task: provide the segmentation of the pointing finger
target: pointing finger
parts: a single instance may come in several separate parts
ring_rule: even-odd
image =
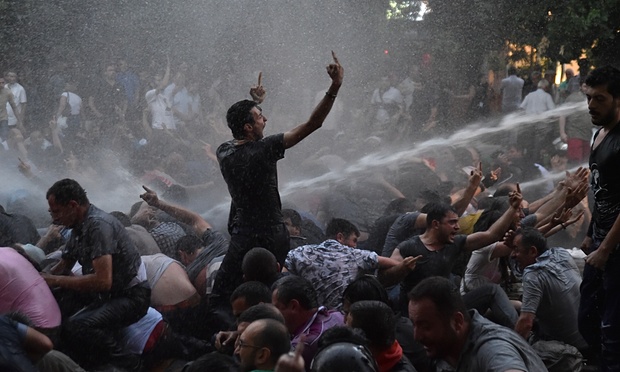
[[[478,164],[478,168],[480,171],[481,173],[482,171],[482,162],[479,162]]]
[[[521,191],[519,183],[516,184],[516,189],[518,190],[516,190],[520,195],[521,193]]]
[[[153,192],[152,190],[147,187],[147,186],[144,185],[142,186],[145,191],[149,193]]]
[[[333,59],[335,63],[335,64],[339,65],[339,62],[336,56],[334,51],[332,50],[331,52]]]
[[[262,83],[262,72],[259,72],[258,79],[258,84],[256,84],[260,87]]]

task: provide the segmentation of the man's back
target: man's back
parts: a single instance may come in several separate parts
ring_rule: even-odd
[[[525,98],[521,105],[521,108],[524,108],[527,114],[539,114],[552,109],[556,107],[553,101],[552,96],[543,89],[539,88],[534,92],[528,94]]]
[[[335,309],[341,305],[342,296],[347,286],[361,273],[367,273],[372,274],[374,270],[378,269],[378,260],[375,252],[361,250],[345,246],[334,240],[328,240],[318,245],[308,245],[297,248],[289,252],[285,264],[286,268],[292,273],[308,280],[312,283],[316,291],[319,304]]]
[[[561,248],[552,248],[537,258],[537,262],[525,268],[523,275],[523,298],[521,311],[536,314],[543,338],[565,342],[581,349],[588,346],[577,330],[577,312],[580,300],[579,288],[581,284],[581,279],[578,269],[569,253]]]
[[[524,83],[523,79],[519,78],[515,75],[510,75],[510,76],[502,80],[501,84],[502,96],[502,109],[504,112],[516,110],[519,106],[521,102],[521,98],[522,90]]]

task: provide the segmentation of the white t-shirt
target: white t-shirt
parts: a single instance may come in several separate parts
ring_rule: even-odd
[[[171,104],[168,97],[162,93],[157,93],[156,89],[148,91],[145,95],[145,97],[150,109],[152,118],[151,123],[152,128],[157,129],[164,129],[164,124],[167,129],[175,130],[176,128],[171,109]]]
[[[401,93],[397,88],[391,87],[382,94],[381,95],[379,89],[375,89],[371,101],[372,104],[382,104],[386,105],[391,104],[403,104],[404,101]],[[377,113],[375,118],[378,123],[385,123],[389,122],[391,118],[389,112],[385,108],[381,107],[377,111]]]
[[[6,83],[5,87],[11,90],[14,98],[14,102],[18,110],[21,112],[21,105],[27,103],[26,93],[24,88],[18,83],[16,83],[11,85]],[[16,116],[11,107],[7,101],[8,125],[10,126],[14,126],[17,124],[17,120]]]
[[[122,343],[125,350],[133,354],[140,355],[143,353],[145,345],[158,323],[163,320],[162,315],[156,310],[150,307],[148,308],[147,314],[135,323],[121,330]]]
[[[79,115],[81,111],[82,101],[81,97],[74,93],[70,92],[64,92],[60,95],[66,97],[67,97],[67,101],[70,106],[71,110],[71,115],[74,116]]]
[[[519,107],[524,108],[527,114],[540,114],[546,111],[554,109],[555,105],[553,101],[552,96],[543,89],[539,88],[534,92],[532,92],[527,95]]]

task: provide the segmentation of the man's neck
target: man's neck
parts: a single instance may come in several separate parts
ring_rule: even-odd
[[[465,323],[464,328],[462,336],[457,335],[457,338],[452,345],[451,344],[447,351],[446,357],[444,357],[445,361],[449,363],[452,367],[456,368],[460,359],[460,357],[465,347],[468,337],[470,330],[470,323]]]
[[[420,237],[421,240],[424,245],[430,249],[435,250],[442,250],[446,243],[443,243],[436,233],[432,230],[426,230]]]

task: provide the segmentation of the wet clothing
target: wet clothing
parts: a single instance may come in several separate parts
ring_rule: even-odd
[[[309,367],[318,350],[318,339],[326,330],[330,328],[344,325],[344,318],[341,312],[335,311],[329,311],[324,307],[320,307],[314,315],[308,322],[292,333],[291,342],[292,349],[294,350],[301,340],[302,335],[303,337],[304,349],[301,356],[304,358],[305,365]]]
[[[284,224],[281,209],[281,202],[278,190],[277,161],[284,157],[284,134],[280,133],[255,141],[249,141],[238,145],[235,140],[226,142],[219,146],[216,153],[222,175],[227,184],[232,199],[228,227],[231,237],[229,249],[218,271],[213,289],[213,294],[224,296],[227,303],[228,297],[242,281],[241,265],[244,256],[252,247],[263,247],[273,252],[279,263],[283,264],[290,246],[288,230]]]
[[[77,260],[82,266],[81,272],[85,275],[94,273],[93,260],[106,255],[112,255],[112,286],[109,292],[95,293],[81,292],[63,289],[56,292],[62,314],[67,318],[63,323],[62,339],[69,356],[85,367],[92,366],[120,356],[123,347],[116,338],[117,331],[137,321],[146,314],[150,300],[150,289],[146,280],[146,271],[139,254],[119,220],[91,204],[82,224],[74,227],[69,240],[62,254],[63,259],[71,261]]]
[[[385,240],[381,254],[383,257],[390,257],[395,248],[402,242],[416,235],[422,234],[424,230],[415,229],[415,224],[420,214],[419,212],[413,212],[404,214],[397,218],[390,227]]]
[[[452,368],[444,361],[438,361],[436,371],[443,371],[476,372],[482,371],[493,372],[501,372],[512,369],[522,371],[533,371],[542,372],[548,370],[540,358],[527,342],[518,334],[512,330],[495,324],[481,316],[478,312],[470,310],[471,317],[469,333],[465,344],[461,352],[458,363],[456,368]]]
[[[579,311],[579,329],[589,345],[597,349],[602,346],[601,370],[620,370],[620,295],[620,254],[618,247],[614,247],[610,255],[603,272],[586,263],[584,268]],[[620,186],[620,173],[618,169],[620,162],[620,125],[616,125],[590,154],[591,189],[594,194],[594,208],[591,225],[592,251],[596,250],[600,245],[613,225],[620,211],[620,195],[617,191]],[[600,134],[600,130],[596,133],[595,138]]]
[[[506,113],[517,110],[521,103],[522,91],[524,84],[524,80],[520,78],[515,75],[511,75],[501,81],[502,103],[502,112]]]
[[[61,325],[61,314],[57,303],[48,285],[39,273],[28,260],[12,248],[0,248],[0,314],[17,311],[27,316],[32,322],[34,327],[41,329],[52,329]]]
[[[521,311],[534,314],[539,321],[540,335],[542,339],[556,340],[572,345],[581,350],[585,349],[588,345],[579,333],[577,325],[577,312],[580,299],[579,288],[581,281],[580,273],[570,254],[564,248],[551,248],[539,256],[534,264],[528,266],[524,269],[522,281],[523,285],[523,297]]]
[[[36,244],[40,238],[40,236],[32,220],[25,215],[2,212],[0,212],[0,247],[7,247],[12,245],[15,243],[28,244],[26,243]]]
[[[136,277],[141,263],[140,256],[119,220],[91,204],[87,212],[84,222],[80,225],[73,228],[71,236],[62,254],[63,259],[80,262],[82,269],[82,273],[86,275],[94,272],[92,261],[97,258],[106,255],[111,255],[113,268],[111,293],[119,292],[138,283],[132,282]]]
[[[203,249],[194,260],[186,268],[187,273],[191,282],[194,283],[198,275],[205,267],[211,263],[213,259],[226,253],[228,249],[229,241],[219,232],[208,229],[202,234]]]
[[[447,244],[440,250],[432,251],[427,248],[418,235],[398,245],[401,256],[405,258],[410,256],[415,257],[422,254],[422,256],[417,262],[415,270],[411,271],[401,283],[400,308],[403,314],[407,313],[408,300],[407,295],[419,282],[428,277],[435,276],[449,277],[454,265],[463,251],[467,237],[466,235],[455,235],[453,243]]]
[[[161,252],[173,258],[178,258],[178,253],[176,247],[176,242],[187,234],[180,225],[174,222],[162,222],[149,231],[151,235],[157,244]]]
[[[23,347],[23,342],[26,336],[27,327],[23,324],[13,321],[4,315],[0,315],[0,370],[5,371],[30,372],[34,372],[38,371],[29,359],[26,352]]]
[[[337,241],[330,239],[318,245],[308,245],[297,248],[289,252],[284,265],[292,274],[300,276],[311,282],[317,294],[318,302],[331,309],[340,308],[344,291],[352,281],[362,274],[374,274],[379,267],[377,253],[353,248],[341,244]]]

